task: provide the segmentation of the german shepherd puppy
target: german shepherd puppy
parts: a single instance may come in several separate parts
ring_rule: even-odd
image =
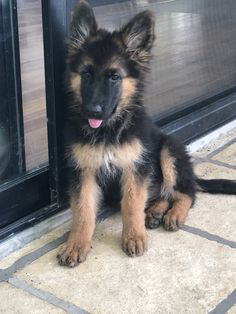
[[[194,203],[197,187],[206,192],[235,194],[236,183],[225,180],[200,180],[194,174],[190,160],[183,144],[172,137],[164,134],[147,117],[143,103],[143,96],[145,76],[151,56],[150,52],[154,41],[154,17],[151,12],[145,11],[137,15],[118,31],[110,32],[98,28],[93,11],[86,2],[80,2],[75,9],[71,27],[71,33],[67,66],[67,82],[69,90],[68,114],[66,132],[67,154],[71,175],[69,192],[73,218],[72,228],[68,240],[60,249],[58,255],[59,264],[73,267],[84,261],[91,248],[91,241],[95,226],[96,215],[103,196],[113,196],[121,201],[121,212],[123,225],[122,238],[122,245],[124,252],[133,257],[142,255],[147,248],[147,237],[145,225],[149,228],[157,228],[162,222],[166,230],[175,231],[184,223],[190,208]]]

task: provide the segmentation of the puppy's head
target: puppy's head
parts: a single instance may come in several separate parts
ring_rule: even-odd
[[[68,60],[69,78],[69,86],[76,100],[76,104],[83,116],[87,121],[91,128],[98,128],[108,121],[114,118],[127,109],[138,91],[138,86],[143,79],[143,75],[151,57],[150,52],[154,38],[154,21],[153,14],[147,10],[138,14],[118,31],[110,32],[98,28],[92,8],[84,1],[79,3],[75,9],[71,26],[71,35],[69,45],[69,56]]]

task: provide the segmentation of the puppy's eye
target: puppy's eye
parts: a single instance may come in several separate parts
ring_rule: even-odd
[[[112,81],[117,81],[121,78],[119,74],[115,73],[111,75],[110,78]]]
[[[86,71],[82,73],[82,77],[86,79],[90,79],[92,76],[91,72],[87,71]]]

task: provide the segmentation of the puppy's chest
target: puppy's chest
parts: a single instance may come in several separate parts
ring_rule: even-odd
[[[79,168],[84,169],[89,168],[92,170],[96,171],[102,168],[107,172],[109,172],[116,167],[122,169],[133,167],[136,162],[142,162],[144,152],[144,148],[138,139],[135,139],[130,142],[125,143],[117,145],[108,145],[102,144],[96,145],[92,145],[84,144],[86,145],[78,144],[74,145],[72,149],[72,157],[74,161]]]

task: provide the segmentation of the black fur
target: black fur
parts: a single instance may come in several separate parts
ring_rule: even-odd
[[[197,177],[196,183],[197,181],[197,190],[208,193],[217,194],[226,194],[235,195],[236,193],[236,181],[231,180],[219,179],[206,180],[198,178]]]
[[[150,52],[154,39],[154,21],[152,13],[146,11],[137,15],[119,31],[109,32],[98,28],[92,9],[86,2],[81,2],[75,10],[72,23],[66,74],[68,90],[68,97],[65,136],[66,155],[70,177],[69,191],[73,212],[73,225],[68,241],[63,245],[58,254],[59,264],[73,267],[85,260],[91,245],[91,240],[95,222],[95,213],[99,204],[101,190],[106,201],[116,203],[121,201],[123,226],[122,239],[123,250],[130,256],[142,255],[146,249],[144,210],[146,210],[146,227],[156,228],[163,222],[166,230],[177,230],[186,219],[189,209],[194,203],[197,189],[205,192],[235,194],[235,183],[228,180],[207,180],[199,179],[195,176],[191,162],[183,144],[173,137],[162,133],[152,122],[146,113],[143,102],[145,76],[151,56]]]
[[[147,152],[142,163],[136,165],[136,174],[141,180],[150,176],[151,182],[149,200],[147,207],[156,201],[162,199],[161,190],[163,183],[163,177],[160,162],[160,153],[166,147],[174,159],[177,179],[174,190],[189,196],[194,202],[197,186],[201,186],[201,191],[213,193],[220,193],[235,194],[235,182],[231,183],[227,180],[213,180],[207,181],[196,179],[190,159],[183,144],[173,137],[163,134],[151,121],[147,116],[143,105],[142,96],[144,88],[144,79],[150,57],[150,51],[154,38],[153,30],[154,26],[152,14],[147,11],[138,15],[120,30],[112,33],[98,29],[92,10],[84,3],[76,9],[72,25],[71,47],[68,62],[68,72],[82,75],[81,90],[82,101],[75,98],[74,91],[70,91],[65,141],[68,148],[68,156],[70,161],[70,147],[78,143],[96,145],[103,143],[107,145],[119,145],[126,142],[131,142],[133,138],[138,138]],[[114,169],[115,176],[107,175],[102,167],[97,173],[97,180],[105,195],[110,199],[114,196],[115,201],[119,199],[122,194],[118,190],[122,169]],[[134,78],[137,83],[136,90],[127,108],[116,119],[115,115],[121,92],[121,82],[125,77]],[[107,72],[106,66],[112,58],[119,60],[122,69],[114,69],[113,73]],[[98,129],[91,128],[88,123],[88,118],[102,119],[103,123]],[[72,182],[77,182],[80,170],[76,170],[72,163],[72,172],[71,187],[76,185]],[[85,67],[83,61],[88,57],[93,61],[93,67]],[[94,113],[96,106],[100,106],[102,110]],[[80,40],[76,42],[78,34],[80,34]],[[113,81],[112,75],[118,75]],[[80,9],[83,13],[82,23]],[[94,36],[93,40],[89,39]]]

